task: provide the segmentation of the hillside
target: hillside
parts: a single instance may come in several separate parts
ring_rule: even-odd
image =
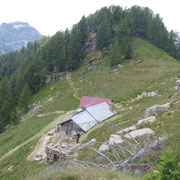
[[[16,22],[12,23],[2,23],[0,26],[0,56],[9,52],[13,52],[27,45],[28,43],[29,42],[37,40],[39,40],[42,36],[35,28],[31,27],[28,23],[22,22]]]
[[[28,111],[28,106],[31,99],[40,89],[53,79],[62,79],[67,73],[71,73],[83,66],[87,66],[87,62],[88,58],[92,59],[89,63],[92,65],[86,70],[82,70],[81,75],[91,71],[101,63],[102,58],[106,59],[102,62],[108,67],[112,67],[123,62],[125,62],[133,58],[132,39],[138,37],[143,38],[160,48],[164,50],[171,56],[180,61],[180,39],[177,33],[173,31],[169,32],[158,14],[154,14],[149,8],[142,8],[138,6],[134,6],[129,9],[123,9],[118,6],[111,6],[109,7],[105,7],[86,17],[84,15],[79,22],[73,26],[72,30],[61,31],[57,32],[53,37],[43,37],[39,40],[29,43],[27,47],[24,47],[18,51],[9,53],[0,57],[0,133],[1,133],[7,130],[9,125],[18,124],[20,119],[19,115]],[[70,80],[74,77],[67,76],[70,87],[74,87]],[[77,92],[75,94],[76,99],[79,99]],[[112,91],[110,97],[115,98]],[[104,96],[108,95],[106,91]],[[94,55],[94,59],[90,58]],[[97,55],[97,50],[100,53]],[[98,83],[96,87],[98,88]]]
[[[169,149],[173,149],[177,151],[180,149],[179,129],[180,125],[179,119],[180,115],[180,94],[175,90],[176,80],[180,79],[180,62],[169,56],[166,52],[152,44],[148,41],[142,38],[133,38],[132,42],[133,58],[129,60],[123,60],[117,65],[112,67],[109,65],[111,56],[110,55],[112,50],[103,50],[101,54],[97,51],[90,52],[85,56],[84,61],[76,71],[69,73],[62,77],[59,81],[55,80],[50,82],[46,85],[42,86],[39,91],[32,95],[29,101],[33,108],[26,114],[22,118],[20,124],[14,126],[10,126],[4,133],[0,134],[0,179],[45,179],[52,178],[57,179],[60,177],[67,177],[60,172],[56,172],[52,170],[50,164],[45,162],[41,163],[28,161],[27,157],[33,152],[42,136],[54,127],[58,123],[64,120],[74,112],[79,106],[81,96],[96,96],[106,98],[110,98],[114,100],[115,106],[116,116],[108,121],[117,125],[123,128],[136,124],[139,119],[143,119],[145,109],[157,104],[171,103],[170,109],[166,112],[157,117],[157,121],[152,124],[145,125],[153,130],[155,134],[154,138],[162,136],[168,137],[168,140],[164,147],[163,151]],[[117,133],[118,131],[105,123],[91,130],[86,134],[82,135],[80,141],[84,143],[95,137],[99,142],[104,141],[104,137],[108,139],[111,134]],[[96,155],[88,150],[84,149],[78,152],[78,159],[87,161],[91,159],[96,159]],[[107,172],[106,178],[142,179],[140,176],[128,175],[124,175],[119,172],[113,174]],[[82,176],[85,179],[93,179],[93,174],[89,171],[86,175],[84,174],[73,173],[67,176],[77,179]],[[140,99],[131,100],[144,92],[151,92],[156,91],[157,95],[153,97],[144,97]],[[36,107],[43,110],[42,116],[37,116],[37,111]]]

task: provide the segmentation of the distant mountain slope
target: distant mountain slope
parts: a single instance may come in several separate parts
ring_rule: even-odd
[[[16,22],[12,23],[2,23],[0,26],[0,55],[3,54],[19,49],[23,46],[26,46],[28,42],[29,42],[40,39],[42,36],[35,28],[31,27],[28,23],[24,22]]]

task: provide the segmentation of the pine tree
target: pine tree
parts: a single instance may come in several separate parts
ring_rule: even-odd
[[[124,56],[125,59],[131,59],[132,57],[132,52],[133,54],[132,50],[132,46],[131,41],[129,41],[126,47],[125,53]]]
[[[30,97],[31,93],[31,92],[27,83],[26,83],[23,89],[21,94],[20,95],[18,103],[19,108],[22,108],[26,111],[28,107],[28,101]]]
[[[120,63],[122,59],[121,49],[120,48],[117,42],[116,42],[114,46],[113,47],[111,54],[111,58],[110,65],[113,66],[114,66]]]
[[[110,43],[111,36],[110,25],[108,21],[109,20],[104,20],[99,26],[97,31],[96,40],[96,45],[98,50],[102,50],[104,47],[108,47]]]
[[[83,16],[80,21],[78,27],[79,25],[80,33],[80,37],[81,35],[80,39],[81,47],[83,47],[88,37],[88,32],[86,20],[85,16]]]

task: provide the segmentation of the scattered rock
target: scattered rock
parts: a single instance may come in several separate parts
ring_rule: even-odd
[[[153,131],[149,128],[142,128],[144,129],[140,129],[132,131],[128,134],[125,135],[125,137],[131,139],[132,137],[135,138],[139,136],[141,137],[145,135],[154,135],[155,134],[154,131]]]
[[[132,99],[131,98],[131,102],[135,102],[133,101],[141,99],[144,97],[152,97],[157,95],[157,91],[153,91],[151,92],[142,92],[142,94],[137,96],[136,98]]]
[[[148,117],[144,119],[139,120],[137,124],[136,125],[137,127],[141,126],[146,123],[150,122],[151,123],[156,121],[156,116],[151,116],[149,117]]]
[[[79,143],[75,145],[70,148],[71,151],[74,152],[75,152],[85,147],[85,145]]]
[[[59,81],[67,74],[64,72],[58,73],[55,71],[51,72],[50,72],[45,82],[46,84],[46,85],[50,83],[52,81],[57,80],[55,81]]]
[[[36,157],[32,160],[39,161],[42,159],[40,157]]]
[[[46,146],[45,153],[46,151],[47,161],[48,161],[52,162],[56,160],[63,160],[67,158],[71,153],[71,151],[67,149],[57,148],[50,146]]]
[[[14,165],[13,167],[13,165],[9,167],[8,170],[9,171],[11,171],[12,173]]]
[[[48,136],[53,136],[55,132],[55,129],[52,130],[48,132]]]
[[[120,133],[127,132],[134,130],[136,130],[136,126],[134,125],[132,126],[131,126],[122,130],[119,131],[118,134]]]
[[[111,145],[120,144],[124,142],[122,138],[118,135],[113,134],[110,136],[109,143]]]
[[[107,151],[111,150],[110,149],[109,145],[105,142],[105,143],[102,144],[99,149],[100,152]]]
[[[180,91],[180,79],[176,81],[177,85],[176,90],[179,91]]]
[[[165,103],[167,104],[159,105],[157,104],[151,107],[146,109],[144,113],[144,117],[146,118],[150,116],[157,116],[164,112],[169,108],[170,108],[170,103]]]
[[[180,103],[180,99],[179,101],[176,101],[175,104],[176,104]]]
[[[174,114],[176,112],[173,110],[168,112],[171,114]]]
[[[88,142],[87,141],[86,146],[92,146],[97,143],[96,139],[94,138],[92,139]]]
[[[118,64],[118,67],[122,68],[124,65]]]
[[[166,82],[161,82],[160,84],[162,85],[168,83]]]
[[[100,64],[96,63],[91,65],[90,65],[87,70],[87,73],[92,71]]]

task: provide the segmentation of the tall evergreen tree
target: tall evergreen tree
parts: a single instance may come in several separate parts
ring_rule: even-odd
[[[85,16],[83,16],[80,21],[78,25],[80,30],[80,39],[81,47],[83,47],[88,37],[88,33],[87,24]]]
[[[132,45],[130,39],[129,42],[128,42],[125,50],[124,57],[126,59],[131,59],[132,57],[132,52],[133,54],[132,49]]]
[[[108,47],[110,43],[111,35],[110,25],[108,20],[104,20],[99,26],[97,31],[96,40],[97,49],[100,50],[101,50],[105,47]]]
[[[118,44],[118,43],[117,41],[113,47],[111,54],[111,56],[110,65],[113,66],[117,65],[117,64],[121,63],[122,59],[122,57],[121,50]]]
[[[28,107],[28,101],[30,97],[31,93],[31,92],[27,83],[26,83],[23,89],[21,94],[20,95],[18,102],[19,109],[20,108],[22,108],[26,111]]]

